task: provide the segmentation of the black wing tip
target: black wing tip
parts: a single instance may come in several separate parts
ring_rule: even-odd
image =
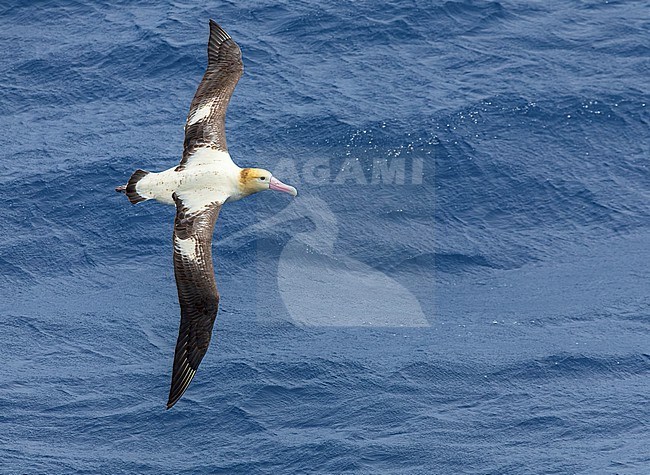
[[[173,372],[169,395],[167,405],[167,409],[169,409],[175,405],[181,398],[189,387],[196,374],[196,368],[193,367],[185,361],[181,368],[177,369]]]
[[[192,376],[185,386],[176,391],[174,394],[170,394],[167,402],[166,407],[167,410],[174,406],[182,397],[188,388],[190,384],[189,384],[193,378],[193,376]]]
[[[175,391],[172,395],[171,391],[166,404],[166,409],[168,410],[176,404],[181,398],[182,397],[189,386],[189,381],[186,385],[179,390]]]
[[[215,21],[212,19],[210,19],[209,22],[211,37],[217,36],[215,37],[222,42],[228,39],[231,39],[230,35]]]

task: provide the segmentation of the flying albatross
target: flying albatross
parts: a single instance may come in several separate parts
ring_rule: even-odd
[[[173,261],[181,313],[181,318],[173,365],[171,385],[167,407],[171,408],[183,395],[193,378],[207,350],[218,309],[219,295],[216,285],[211,252],[211,242],[216,220],[223,204],[241,199],[251,194],[270,189],[297,195],[296,189],[279,181],[267,170],[256,168],[240,168],[232,160],[226,147],[225,126],[226,110],[235,87],[243,72],[240,47],[215,21],[210,20],[210,35],[208,45],[208,67],[191,103],[185,126],[184,151],[179,165],[158,173],[136,170],[125,185],[117,187],[116,191],[125,193],[132,204],[151,199],[176,206],[173,236]]]

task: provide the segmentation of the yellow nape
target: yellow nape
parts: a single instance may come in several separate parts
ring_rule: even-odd
[[[240,171],[239,185],[242,195],[245,196],[269,189],[269,185],[272,174],[266,170],[258,168],[245,168]]]

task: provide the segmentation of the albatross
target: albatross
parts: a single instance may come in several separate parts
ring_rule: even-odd
[[[126,185],[118,186],[115,191],[124,193],[132,204],[153,200],[176,206],[173,235],[173,261],[181,315],[178,338],[176,344],[167,409],[171,408],[187,390],[208,348],[219,305],[219,295],[215,280],[211,250],[212,235],[219,212],[224,204],[239,200],[252,194],[270,189],[297,196],[296,188],[283,183],[266,170],[259,168],[241,168],[233,162],[226,146],[225,125],[226,110],[235,87],[243,72],[240,47],[215,21],[210,20],[210,34],[208,44],[208,66],[191,103],[185,126],[184,150],[179,165],[158,173],[138,169],[131,176]]]

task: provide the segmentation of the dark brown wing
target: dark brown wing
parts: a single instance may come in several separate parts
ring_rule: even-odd
[[[211,204],[194,213],[184,205],[182,199],[173,194],[177,210],[174,226],[174,268],[181,311],[181,319],[173,366],[171,386],[167,406],[168,410],[180,399],[192,380],[209,346],[213,327],[218,310],[219,296],[216,286],[211,251],[211,241],[215,224],[221,205],[217,203]]]
[[[203,147],[209,147],[222,151],[227,151],[225,132],[225,121],[226,111],[232,94],[239,79],[243,72],[243,66],[240,48],[228,34],[214,21],[210,19],[210,36],[208,44],[208,67],[192,101],[185,128],[185,136],[183,156],[179,166],[181,170],[196,150]]]

